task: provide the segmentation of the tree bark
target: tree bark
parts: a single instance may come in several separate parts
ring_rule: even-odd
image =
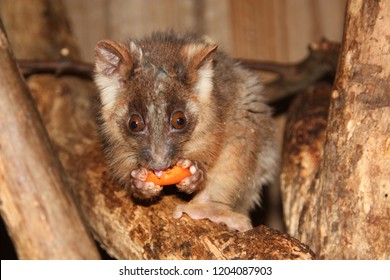
[[[328,83],[322,83],[311,87],[303,92],[299,93],[295,99],[291,104],[286,117],[287,121],[285,130],[281,174],[281,190],[283,202],[284,217],[287,232],[293,236],[305,239],[307,240],[311,232],[306,232],[301,230],[302,224],[301,215],[305,215],[305,211],[312,211],[316,206],[312,197],[319,195],[312,185],[313,181],[317,175],[320,163],[323,154],[323,150],[332,86]]]
[[[331,96],[331,102],[323,154],[319,169],[313,181],[307,189],[305,203],[298,200],[296,205],[292,205],[288,211],[295,211],[294,215],[287,216],[290,232],[317,252],[319,258],[334,259],[390,259],[389,235],[390,229],[390,179],[390,144],[389,140],[390,130],[390,51],[389,47],[390,29],[390,1],[370,1],[356,0],[348,2],[346,23],[341,56],[337,76]],[[294,188],[294,181],[284,181],[285,189],[301,191],[302,187]],[[298,192],[292,196],[299,197]]]
[[[19,257],[23,259],[87,259],[98,258],[98,253],[77,211],[77,207],[70,196],[65,174],[60,163],[54,154],[46,131],[42,124],[29,92],[19,72],[12,54],[1,21],[0,24],[0,136],[0,181],[1,213],[4,218],[17,250]]]

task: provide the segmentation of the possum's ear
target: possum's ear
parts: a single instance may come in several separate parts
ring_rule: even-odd
[[[133,68],[135,60],[132,56],[129,48],[122,44],[114,41],[108,40],[104,40],[98,42],[95,48],[95,71],[104,75],[109,76],[116,76],[123,79],[130,73]]]
[[[212,58],[211,59],[211,54],[216,50],[218,46],[215,44],[192,43],[191,43],[184,46],[181,53],[184,63],[188,68],[190,70],[194,71],[198,70],[203,66],[207,64],[211,64]]]
[[[102,105],[107,106],[113,105],[114,100],[115,101],[120,88],[126,80],[130,78],[132,72],[135,66],[142,57],[142,50],[133,42],[131,42],[129,47],[117,42],[109,40],[104,40],[98,42],[95,48],[95,81],[100,90]]]
[[[192,43],[185,45],[182,49],[181,54],[184,66],[186,70],[186,82],[193,85],[194,89],[197,93],[201,100],[206,101],[208,100],[213,88],[213,83],[212,81],[214,74],[212,54],[214,53],[217,48],[216,44]]]

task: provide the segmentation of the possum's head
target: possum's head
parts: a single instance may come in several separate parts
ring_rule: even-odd
[[[95,49],[95,81],[100,91],[101,111],[101,130],[106,146],[106,154],[112,168],[116,170],[118,176],[123,177],[133,169],[141,166],[154,170],[164,170],[174,164],[181,158],[186,158],[188,154],[192,153],[204,143],[204,131],[210,127],[215,117],[213,90],[213,64],[212,55],[218,46],[204,42],[174,41],[162,38],[153,40],[134,42],[125,45],[109,40],[99,41]]]

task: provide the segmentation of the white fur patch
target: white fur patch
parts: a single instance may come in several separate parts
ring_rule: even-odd
[[[117,68],[120,62],[120,61],[119,57],[114,54],[106,49],[102,48],[97,48],[97,50],[104,59],[97,59],[96,62],[96,71],[99,72],[104,72],[107,74],[112,75]]]
[[[143,51],[142,50],[135,42],[131,41],[130,44],[130,49],[132,54],[134,55],[139,59],[137,60],[142,60],[143,55]]]
[[[111,76],[111,77],[98,73],[97,73],[95,77],[95,81],[100,91],[100,94],[102,105],[108,109],[111,109],[115,103],[120,88],[120,84],[118,80],[115,76]]]
[[[209,63],[208,63],[201,67],[198,71],[199,78],[195,86],[195,90],[196,90],[201,101],[205,102],[209,100],[211,93],[213,89],[213,80],[214,72]]]

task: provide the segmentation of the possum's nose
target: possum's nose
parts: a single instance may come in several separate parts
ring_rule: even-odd
[[[149,161],[149,166],[152,170],[157,171],[164,171],[170,167],[171,163],[169,153],[169,149],[164,145],[154,145],[151,147],[151,151]]]
[[[163,171],[169,168],[170,167],[170,163],[165,161],[155,161],[150,164],[150,168],[154,171]]]

